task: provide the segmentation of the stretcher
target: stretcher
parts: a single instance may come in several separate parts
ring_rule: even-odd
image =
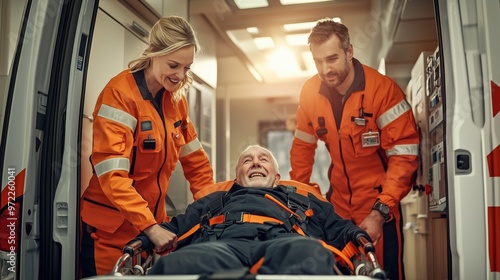
[[[373,244],[362,237],[358,239],[360,247],[356,254],[348,259],[344,256],[338,259],[335,269],[338,275],[275,275],[257,275],[248,273],[248,269],[234,270],[206,275],[147,275],[149,269],[153,266],[155,259],[155,254],[150,248],[154,247],[146,236],[138,236],[129,242],[123,249],[123,254],[117,261],[110,275],[91,277],[83,280],[94,280],[139,279],[137,280],[150,279],[187,280],[203,280],[229,279],[233,280],[246,279],[267,280],[282,279],[339,280],[344,279],[348,280],[363,279],[378,279],[387,280],[385,272],[379,266],[375,256],[375,250]]]

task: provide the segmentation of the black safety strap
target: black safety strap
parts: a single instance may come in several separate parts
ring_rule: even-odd
[[[221,225],[209,226],[209,220],[213,217],[218,216],[224,206],[225,199],[229,199],[228,193],[224,193],[214,198],[208,202],[208,212],[200,218],[200,227],[202,232],[205,236],[209,236],[210,241],[217,240],[222,233],[226,226],[225,225]]]
[[[294,212],[298,216],[292,215],[288,218],[288,223],[284,224],[293,227],[294,224],[298,225],[307,236],[307,227],[308,217],[306,213],[310,208],[310,202],[309,197],[300,194],[295,191],[297,191],[296,187],[279,185],[278,188],[281,188],[287,195],[287,207]]]
[[[283,224],[268,222],[263,223],[259,230],[259,234],[258,239],[267,239],[273,236],[277,233],[274,229],[279,228],[286,230],[286,232],[293,232],[296,225],[300,227],[305,234],[306,230],[306,226],[308,219],[308,210],[310,210],[310,203],[309,198],[296,192],[296,187],[280,185],[276,187],[279,188],[287,195],[287,202],[286,207],[296,214],[283,219]],[[200,218],[199,228],[204,236],[209,237],[210,240],[217,240],[228,225],[244,222],[242,218],[245,213],[241,212],[231,213],[224,213],[224,219],[220,224],[210,225],[210,219],[219,216],[225,204],[230,199],[230,194],[227,192],[215,197],[208,202],[208,212]]]

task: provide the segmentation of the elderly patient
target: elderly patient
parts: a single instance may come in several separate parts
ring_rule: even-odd
[[[326,246],[330,245],[341,249],[351,240],[357,245],[356,240],[360,236],[370,240],[365,232],[348,220],[344,220],[335,213],[332,205],[313,193],[312,187],[307,191],[290,186],[279,185],[280,176],[277,162],[269,150],[256,145],[249,147],[241,153],[236,166],[236,179],[227,191],[215,191],[196,201],[187,208],[185,213],[172,218],[170,222],[160,225],[173,233],[166,247],[157,250],[170,250],[177,247],[175,251],[161,257],[151,269],[149,274],[196,274],[213,273],[229,270],[248,268],[251,273],[260,274],[287,274],[330,275],[334,274],[334,255]]]

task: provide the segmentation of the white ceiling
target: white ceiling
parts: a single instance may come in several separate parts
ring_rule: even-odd
[[[257,27],[262,34],[272,36],[276,42],[284,42],[284,33],[282,28],[283,24],[314,21],[326,17],[340,17],[342,21],[349,29],[355,57],[366,64],[378,69],[381,58],[385,58],[386,74],[397,81],[402,88],[406,87],[410,78],[411,69],[422,51],[434,51],[437,46],[437,39],[434,13],[433,0],[336,0],[316,3],[282,6],[279,0],[268,0],[270,6],[262,8],[239,10],[231,0],[190,0],[190,14],[202,16],[212,27],[220,37],[217,44],[218,76],[218,85],[256,83],[265,84],[282,83],[287,81],[276,76],[264,62],[266,55],[270,50],[255,50],[246,53],[232,42],[227,31]],[[307,46],[295,47],[296,58],[301,58],[299,53],[308,50]],[[256,70],[263,79],[259,82],[250,70]]]

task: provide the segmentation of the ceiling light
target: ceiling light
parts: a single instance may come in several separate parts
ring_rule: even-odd
[[[255,39],[245,30],[247,29],[239,29],[237,30],[230,30],[226,31],[226,33],[231,40],[242,50],[245,52],[251,52],[257,50],[253,39]]]
[[[274,41],[271,37],[256,37],[258,38],[254,38],[253,40],[256,46],[259,50],[261,50],[274,47],[275,46]]]
[[[236,5],[239,9],[248,9],[265,7],[269,6],[269,4],[267,0],[233,0]]]
[[[300,68],[293,53],[287,48],[279,48],[268,56],[267,59],[268,66],[275,72],[277,76],[281,78],[285,78],[296,77],[300,72]]]
[[[259,34],[259,29],[256,27],[249,27],[245,29],[247,30],[247,32],[251,34]]]
[[[308,40],[309,34],[305,33],[301,34],[295,34],[285,35],[285,38],[288,44],[292,46],[304,46],[308,45]]]
[[[280,3],[283,5],[303,4],[310,3],[321,2],[332,1],[330,0],[280,0]]]
[[[308,31],[312,29],[315,26],[317,22],[316,21],[314,22],[307,22],[288,24],[284,24],[283,27],[286,32],[303,31],[307,30]]]

